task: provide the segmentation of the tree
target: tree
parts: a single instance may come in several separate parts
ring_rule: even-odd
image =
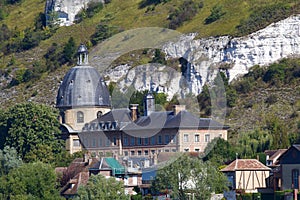
[[[76,46],[75,41],[73,37],[70,37],[68,41],[64,47],[63,52],[63,57],[65,60],[65,61],[70,63],[71,64],[73,63],[75,54],[76,52]]]
[[[226,185],[227,181],[226,177],[208,162],[204,162],[198,157],[192,157],[187,154],[182,154],[182,155],[175,160],[175,161],[159,170],[157,172],[156,178],[152,184],[152,188],[154,192],[158,193],[171,191],[172,197],[184,200],[189,198],[187,193],[193,193],[196,199],[210,199],[211,193],[216,192],[223,192],[227,187]]]
[[[221,165],[225,164],[228,162],[230,162],[235,159],[235,150],[229,142],[221,138],[215,138],[210,142],[209,142],[204,151],[205,155],[206,156],[202,159],[205,161],[210,160],[211,162],[215,162],[216,164]]]
[[[205,24],[209,24],[218,20],[224,15],[227,13],[225,12],[223,12],[222,9],[223,9],[222,5],[216,5],[211,9],[211,13],[205,20]]]
[[[2,115],[0,115],[0,123],[1,137],[0,146],[1,150],[4,146],[9,146],[15,148],[22,159],[31,151],[42,149],[41,146],[47,146],[50,155],[51,152],[55,154],[61,152],[63,144],[62,140],[59,137],[60,130],[59,129],[60,124],[57,118],[57,111],[52,108],[45,105],[40,104],[28,103],[22,103],[14,106],[9,109]],[[39,154],[38,160],[41,159],[47,159],[49,154]]]
[[[92,175],[89,179],[86,186],[83,186],[79,187],[78,192],[78,198],[76,199],[85,200],[95,200],[93,199],[104,200],[110,199],[119,200],[128,199],[128,198],[125,194],[125,192],[123,182],[118,181],[114,178],[111,177],[107,179],[103,176],[103,175],[100,174],[96,175]]]
[[[0,196],[4,199],[39,199],[52,200],[62,199],[59,194],[58,190],[56,188],[56,180],[57,180],[54,169],[48,164],[41,163],[40,161],[36,163],[28,163],[21,166],[17,168],[12,169],[6,176],[2,176],[1,179],[0,192]]]
[[[6,174],[8,174],[11,169],[18,167],[22,164],[22,160],[19,157],[16,150],[13,148],[11,148],[7,146],[3,149],[5,150],[0,150],[0,176]]]

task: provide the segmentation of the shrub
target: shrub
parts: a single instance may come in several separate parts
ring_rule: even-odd
[[[205,20],[205,24],[209,24],[214,22],[218,20],[224,15],[227,13],[225,12],[223,12],[222,9],[223,9],[222,5],[216,5],[211,9],[211,13]]]
[[[75,21],[76,23],[80,23],[83,19],[88,18],[92,18],[96,13],[100,12],[103,8],[103,3],[101,2],[96,2],[92,1],[87,4],[87,8],[85,9],[84,7],[75,17],[76,20]]]
[[[191,0],[185,0],[182,5],[178,8],[169,12],[171,12],[169,16],[170,23],[169,26],[170,29],[175,29],[183,24],[183,22],[190,20],[197,14],[198,10],[198,9],[203,7],[203,3],[198,5],[193,1]]]
[[[110,22],[112,19],[113,18],[111,14],[109,13],[107,14],[106,14],[105,18],[101,20],[99,24],[96,26],[96,30],[94,34],[91,37],[91,43],[94,45],[107,39],[117,33],[118,33],[122,31],[122,29],[116,26],[111,25]]]
[[[139,5],[139,8],[144,8],[151,5],[157,5],[157,4],[169,2],[171,0],[142,0]]]
[[[279,63],[280,64],[274,64],[270,65],[268,69],[264,75],[263,77],[263,81],[265,82],[269,82],[273,84],[280,83],[285,79],[285,66]]]
[[[277,96],[275,94],[271,94],[265,101],[267,104],[271,105],[277,102]]]
[[[246,35],[261,29],[272,23],[286,18],[291,15],[293,10],[288,4],[282,3],[277,3],[279,4],[268,5],[270,6],[261,7],[257,10],[254,10],[250,15],[248,19],[242,20],[238,26],[236,27],[238,32],[238,35]]]

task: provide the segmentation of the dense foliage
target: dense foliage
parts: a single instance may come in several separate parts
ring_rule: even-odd
[[[168,19],[170,20],[169,27],[171,29],[175,29],[181,26],[184,22],[192,19],[204,5],[203,2],[197,3],[192,0],[186,0],[184,1],[183,1],[182,5],[177,8],[172,8],[170,11],[170,13]]]
[[[55,200],[62,199],[60,196],[58,191],[56,187],[56,181],[57,177],[56,177],[54,169],[50,165],[38,162],[36,163],[30,163],[24,164],[17,168],[12,169],[7,175],[0,177],[1,182],[0,187],[0,199],[16,199],[29,200],[34,199]]]
[[[156,5],[161,3],[165,3],[170,1],[172,0],[142,0],[140,3],[139,7],[142,8],[147,7],[145,6]]]
[[[216,192],[221,192],[227,189],[226,187],[227,179],[220,171],[208,162],[204,162],[198,157],[194,157],[187,154],[183,154],[168,165],[158,170],[157,173],[156,178],[152,184],[152,188],[155,193],[166,193],[170,192],[173,198],[177,198],[183,200],[190,199],[188,193],[194,194],[195,199],[210,199],[211,193]]]
[[[209,24],[214,22],[218,20],[224,15],[227,13],[223,11],[223,9],[222,5],[216,5],[211,9],[211,13],[205,20],[205,24]]]
[[[92,200],[96,199],[103,200],[111,199],[120,200],[125,200],[129,198],[125,194],[124,186],[123,182],[119,181],[112,177],[107,179],[103,175],[99,174],[97,175],[91,175],[86,186],[83,186],[79,187],[78,193],[78,197],[75,199],[82,200]]]
[[[221,138],[214,138],[213,140],[209,142],[204,151],[204,155],[203,160],[205,161],[209,160],[211,162],[216,163],[216,165],[220,165],[227,164],[234,160],[236,157],[236,152],[234,146],[233,146],[227,141]]]
[[[57,118],[58,114],[53,108],[43,105],[36,104],[32,103],[24,103],[22,104],[18,104],[10,108],[1,115],[0,122],[0,148],[2,149],[6,146],[14,147],[17,151],[19,155],[22,159],[27,159],[28,162],[34,160],[42,160],[46,162],[53,162],[55,157],[54,155],[58,154],[62,151],[63,143],[59,136],[60,132],[59,127],[60,125]],[[30,155],[35,155],[35,159]]]
[[[300,3],[299,3],[293,7],[286,3],[280,2],[271,5],[259,7],[251,13],[250,17],[246,19],[242,20],[239,26],[237,26],[238,34],[241,35],[245,35],[261,29],[265,27],[273,22],[276,22],[286,18],[292,14],[297,8],[298,7],[300,7]]]
[[[2,150],[0,148],[0,176],[8,174],[10,170],[18,167],[23,164],[23,163],[16,150],[14,149],[16,148],[11,148],[7,146]]]
[[[88,3],[87,8],[83,8],[75,17],[75,22],[78,23],[79,23],[86,18],[92,18],[96,13],[100,12],[103,8],[103,3],[101,2],[92,1]]]

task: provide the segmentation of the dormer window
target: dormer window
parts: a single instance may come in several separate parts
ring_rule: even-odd
[[[97,112],[97,116],[98,120],[102,115],[102,112],[100,111]]]
[[[78,111],[77,114],[77,123],[83,123],[84,121],[84,115],[82,111]]]

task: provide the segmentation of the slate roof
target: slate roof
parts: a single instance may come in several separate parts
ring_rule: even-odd
[[[100,75],[98,71],[93,67],[84,65],[85,66],[77,66],[72,68],[68,71],[60,85],[57,97],[56,104],[57,107],[67,107],[88,106],[102,106],[109,107],[111,104],[110,99],[109,92],[105,83],[103,79]]]
[[[122,129],[127,131],[134,130],[157,129],[166,128],[189,129],[226,129],[229,127],[224,126],[220,123],[216,121],[209,118],[199,118],[195,116],[191,113],[185,110],[184,111],[180,111],[177,115],[174,115],[174,113],[170,111],[164,112],[153,112],[148,116],[143,116],[141,117],[133,123],[128,124],[127,126]]]
[[[131,113],[129,109],[114,109],[107,113],[106,113],[102,116],[86,124],[85,125],[82,130],[83,131],[112,131],[110,130],[114,131],[122,129],[122,127],[123,127],[132,122],[131,117]]]
[[[282,153],[278,159],[280,164],[288,164],[284,162],[285,158],[287,158],[287,154],[288,156],[293,149],[294,149],[300,152],[300,144],[293,144],[292,146],[287,149],[284,153]],[[297,164],[299,163],[299,159],[296,159],[292,158],[292,160],[288,160],[289,164]]]
[[[293,144],[295,145],[291,145],[299,151],[300,151],[300,144]]]
[[[271,154],[268,160],[268,161],[272,161],[272,165],[274,166],[280,163],[278,163],[279,161],[279,159],[281,156],[282,155],[288,150],[286,149],[279,149],[277,150],[273,153]]]
[[[169,120],[173,117],[172,113],[174,112],[166,111],[168,112],[153,112],[148,116],[142,116],[136,120],[136,121],[129,124],[125,127],[122,129],[125,131],[136,130],[155,129],[160,129],[164,127],[168,120]]]
[[[229,164],[229,165],[220,171],[224,172],[239,171],[254,171],[254,170],[258,171],[262,171],[271,170],[271,169],[260,162],[258,160],[254,159],[236,159],[236,160]]]

